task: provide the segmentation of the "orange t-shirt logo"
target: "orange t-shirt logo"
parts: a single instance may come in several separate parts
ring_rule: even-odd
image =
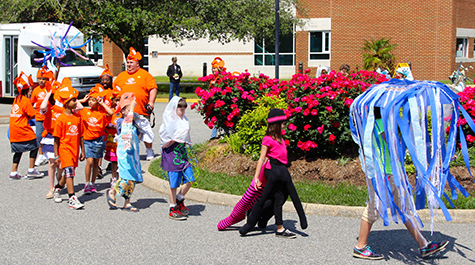
[[[127,85],[131,85],[136,84],[135,79],[134,78],[130,78],[124,83]]]
[[[98,122],[97,118],[93,117],[90,117],[88,120],[88,124],[91,126],[96,126],[94,127],[100,126],[97,124]]]
[[[46,93],[42,91],[38,93],[38,99],[43,100],[45,98],[46,94]]]
[[[14,104],[11,109],[11,112],[10,117],[22,117],[20,116],[22,115],[17,113],[20,111],[20,108],[18,104]]]
[[[65,135],[68,135],[73,136],[78,135],[78,127],[75,125],[71,125],[68,130],[67,134]]]

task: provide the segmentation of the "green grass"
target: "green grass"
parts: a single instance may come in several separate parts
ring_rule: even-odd
[[[300,198],[303,202],[312,203],[353,206],[364,206],[366,201],[367,192],[366,187],[358,187],[345,184],[334,186],[329,185],[318,182],[300,182],[298,181],[294,183]],[[211,173],[206,170],[195,167],[194,170],[196,180],[194,187],[201,189],[206,190],[237,195],[242,196],[247,189],[253,177],[239,175],[235,176],[231,176],[227,174],[219,173]],[[153,175],[165,179],[165,173],[160,166],[160,161],[156,160],[149,166],[149,172]]]
[[[341,184],[333,186],[319,182],[307,182],[295,181],[294,183],[300,198],[302,202],[333,205],[352,206],[365,206],[367,194],[367,189],[363,186],[355,186],[347,184]],[[240,175],[234,176],[222,173],[211,173],[206,170],[195,167],[194,170],[196,181],[193,187],[205,190],[236,195],[241,196],[247,189],[253,177]],[[475,197],[471,196],[466,198],[458,192],[458,199],[453,201],[456,209],[475,209]],[[151,174],[160,178],[165,179],[165,173],[160,166],[160,161],[156,160],[150,164],[149,171]],[[442,198],[447,208],[452,209],[446,199]],[[194,149],[198,151],[203,147],[199,146]]]
[[[452,201],[455,206],[454,210],[455,209],[475,209],[475,198],[472,193],[470,196],[466,198],[462,194],[458,193],[457,194],[457,200],[452,200]],[[442,197],[442,199],[444,202],[444,203],[448,209],[452,209],[452,208],[448,202],[445,198],[446,197]],[[448,197],[450,198],[451,197],[450,193],[445,192],[450,196]]]
[[[199,77],[183,77],[180,81],[180,83],[201,83],[198,80]],[[156,82],[163,83],[169,83],[169,79],[170,80],[168,76],[156,76],[154,77],[156,81]]]
[[[187,93],[189,92],[182,93],[181,91],[180,96],[188,99],[196,99],[199,97],[194,93]],[[159,91],[157,93],[157,98],[168,98],[169,96],[169,92],[165,92]]]

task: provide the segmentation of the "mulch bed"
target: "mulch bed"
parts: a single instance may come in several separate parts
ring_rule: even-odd
[[[334,185],[342,183],[350,184],[358,186],[366,186],[366,179],[358,158],[350,160],[341,166],[337,160],[327,159],[316,159],[312,161],[301,159],[294,160],[289,168],[289,172],[294,180],[309,181],[321,181],[327,184]],[[200,164],[210,172],[217,172],[226,173],[232,176],[239,175],[253,176],[257,165],[257,161],[253,161],[250,157],[239,154],[235,154],[231,152],[226,144],[221,144],[216,141],[211,141],[205,149],[197,154]],[[451,167],[451,173],[468,192],[473,193],[475,190],[475,184],[465,167]],[[410,183],[414,185],[414,175]],[[475,168],[471,168],[472,172],[475,172]]]

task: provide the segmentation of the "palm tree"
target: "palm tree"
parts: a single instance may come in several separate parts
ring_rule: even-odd
[[[364,46],[361,48],[364,53],[363,55],[363,68],[367,70],[375,70],[379,67],[383,70],[387,70],[392,73],[393,72],[396,58],[391,52],[396,48],[397,44],[390,44],[390,39],[383,38],[379,40],[364,41]]]

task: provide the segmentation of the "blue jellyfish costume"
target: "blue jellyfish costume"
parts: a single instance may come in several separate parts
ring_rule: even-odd
[[[452,218],[440,197],[445,196],[453,208],[452,200],[457,199],[456,188],[466,197],[470,194],[461,186],[451,174],[449,169],[450,163],[456,149],[457,133],[459,137],[465,164],[471,176],[468,158],[467,144],[461,126],[457,124],[460,111],[467,121],[471,129],[475,131],[475,125],[470,116],[460,104],[458,96],[442,83],[426,81],[413,81],[393,79],[373,86],[356,98],[350,108],[350,126],[353,139],[359,146],[359,156],[362,168],[366,175],[368,192],[371,184],[375,192],[374,203],[380,216],[383,220],[385,226],[389,225],[388,207],[394,222],[398,223],[398,215],[404,224],[408,219],[415,227],[423,227],[422,222],[416,211],[425,208],[426,200],[431,216],[431,231],[436,209],[441,209],[447,221],[451,222]],[[396,206],[389,182],[384,170],[386,163],[390,163],[393,179],[401,200],[401,207]],[[416,170],[416,176],[415,187],[411,186],[404,165],[406,155],[410,155]],[[386,145],[377,137],[374,107],[379,107],[385,134]],[[390,153],[390,161],[386,161],[380,154],[385,152],[386,147]],[[451,196],[446,195],[443,190],[447,183],[450,187]],[[446,129],[450,131],[446,138]],[[414,202],[414,193],[416,197]]]

